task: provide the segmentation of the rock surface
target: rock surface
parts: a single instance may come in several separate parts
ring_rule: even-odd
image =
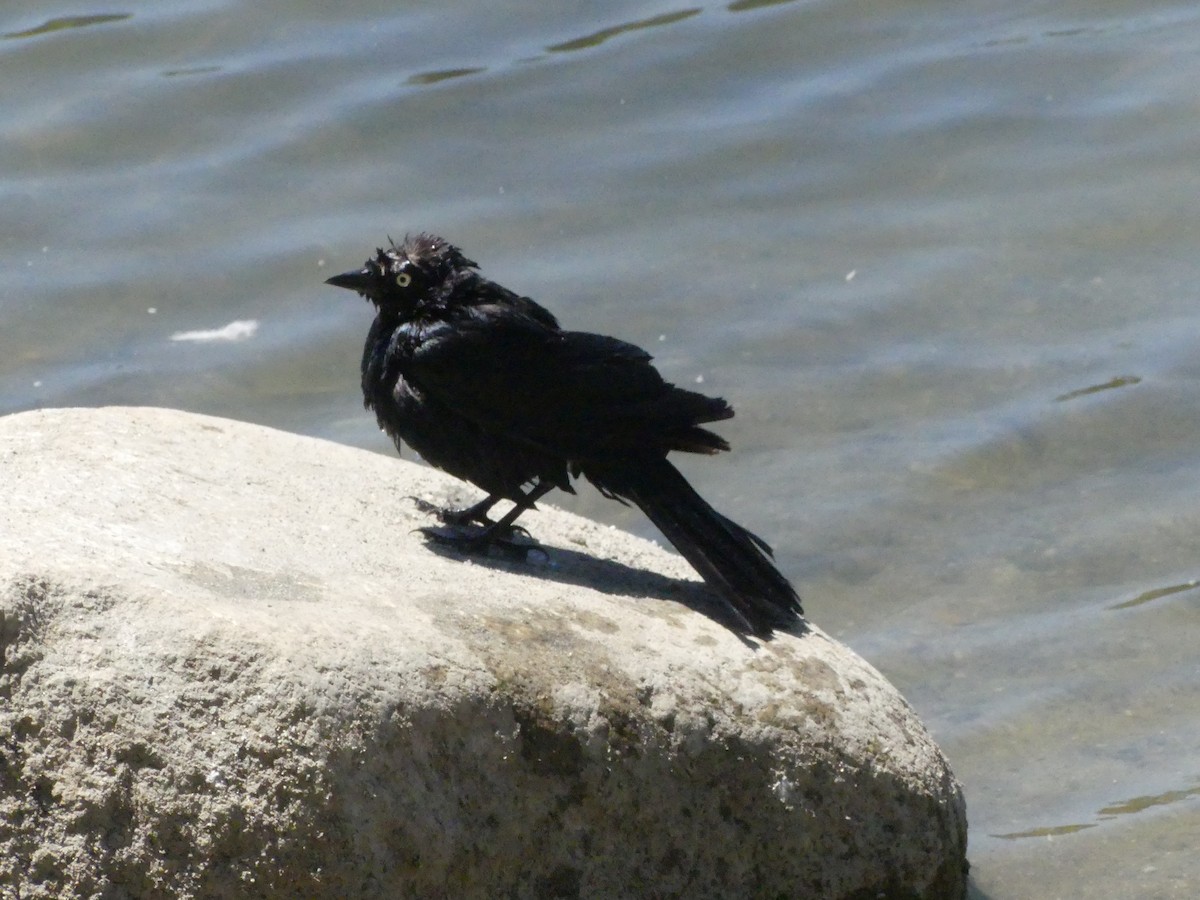
[[[266,428],[163,409],[33,411],[0,419],[0,895],[18,897],[822,897],[962,897],[967,824],[961,794],[944,759],[906,703],[872,667],[813,627],[763,643],[743,640],[698,611],[710,597],[683,561],[647,542],[549,508],[524,522],[550,550],[533,562],[469,561],[431,550],[411,529],[428,521],[406,497],[470,499],[458,483],[424,466]]]

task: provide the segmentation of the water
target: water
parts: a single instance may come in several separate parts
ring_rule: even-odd
[[[1200,894],[1200,569],[1196,486],[1200,484],[1199,219],[1200,10],[1183,2],[742,2],[706,5],[461,3],[240,4],[195,1],[0,13],[0,218],[0,412],[64,405],[160,404],[239,418],[390,452],[358,400],[357,363],[369,309],[320,281],[360,262],[389,233],[428,229],[447,234],[499,281],[545,301],[569,327],[612,332],[651,349],[670,378],[730,398],[739,416],[722,428],[736,451],[722,460],[687,461],[686,471],[715,504],[773,540],[813,619],[868,657],[904,691],[948,754],[968,794],[974,890],[979,897],[1191,897]],[[574,508],[650,535],[641,518],[586,493]],[[171,340],[192,331],[221,331],[240,340]]]

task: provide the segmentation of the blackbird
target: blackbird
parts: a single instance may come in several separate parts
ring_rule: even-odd
[[[514,520],[554,487],[573,493],[572,478],[584,477],[608,498],[635,503],[728,604],[740,629],[761,636],[792,625],[803,612],[797,592],[774,565],[769,544],[709,506],[667,458],[671,451],[712,454],[730,449],[726,440],[701,425],[733,417],[727,401],[677,387],[662,378],[644,349],[612,337],[563,329],[548,309],[481,276],[477,264],[441,237],[420,233],[378,250],[361,268],[328,278],[327,284],[356,291],[374,305],[377,314],[367,336],[361,366],[364,402],[399,449],[403,440],[429,463],[484,490],[487,498],[465,510],[439,510],[442,521],[458,529],[422,529],[431,536],[471,551],[501,545],[513,548]],[[495,521],[487,514],[503,498],[515,505]]]

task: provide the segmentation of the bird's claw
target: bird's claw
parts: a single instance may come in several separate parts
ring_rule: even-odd
[[[476,524],[487,527],[495,523],[484,513],[478,512],[475,506],[461,509],[440,506],[415,496],[409,496],[405,499],[411,500],[420,513],[435,516],[446,525],[461,526]]]

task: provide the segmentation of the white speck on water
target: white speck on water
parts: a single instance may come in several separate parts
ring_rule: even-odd
[[[847,283],[853,281],[857,273],[856,269],[848,272],[845,277],[845,280]]]
[[[181,332],[177,332],[170,337],[170,341],[205,342],[234,342],[248,339],[254,335],[260,323],[256,320],[236,320],[221,328]]]

